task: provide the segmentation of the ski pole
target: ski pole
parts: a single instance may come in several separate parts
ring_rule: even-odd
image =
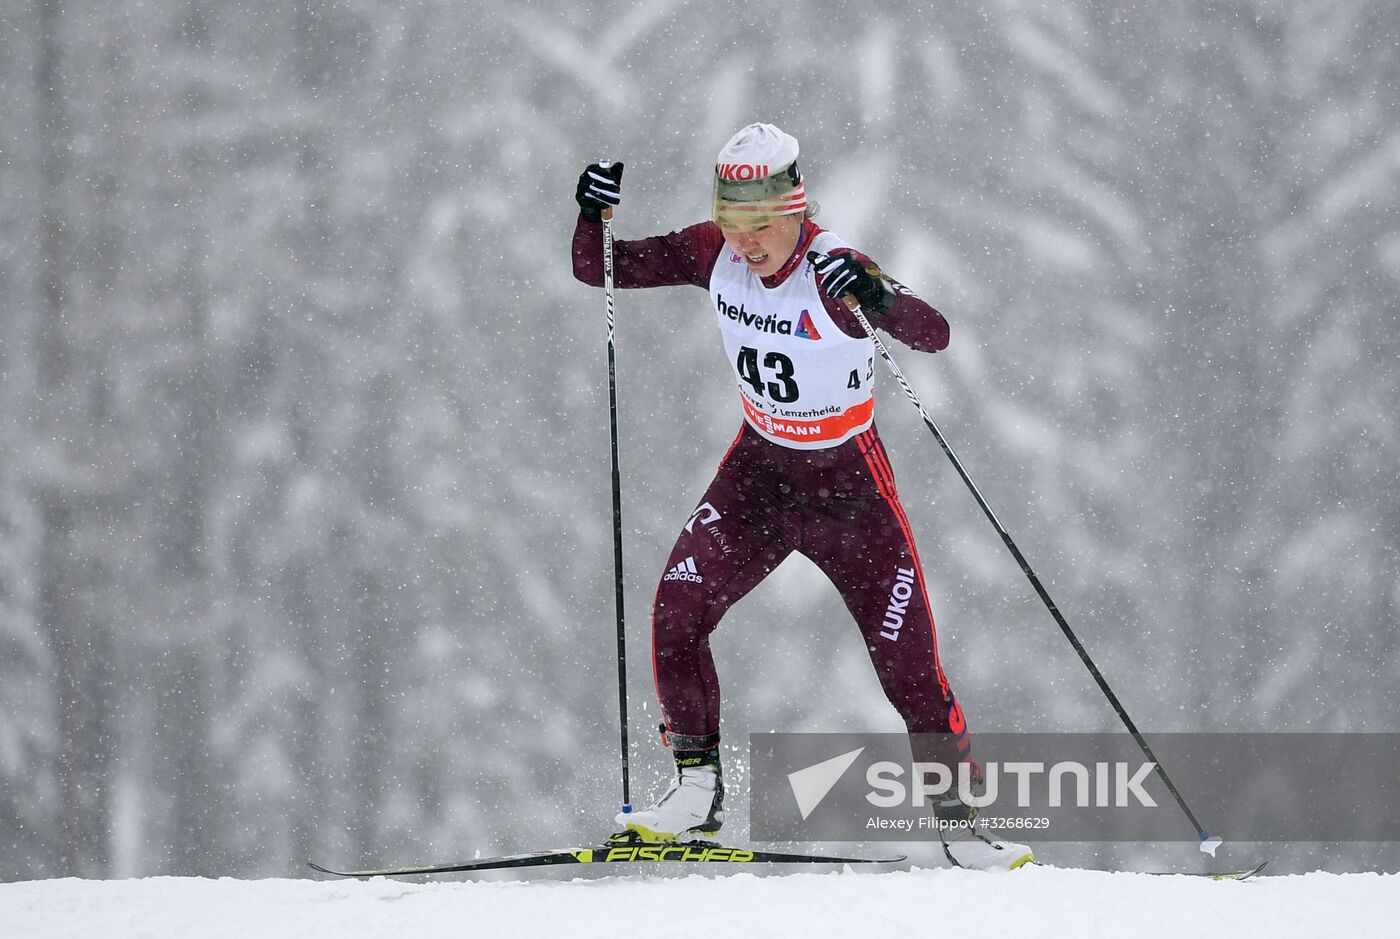
[[[628,730],[628,713],[625,644],[624,590],[621,497],[617,419],[614,296],[614,260],[612,224],[613,207],[603,207],[601,214],[603,229],[603,254],[609,388],[615,599],[622,784],[623,797],[621,809],[624,814],[631,812]],[[609,160],[599,160],[599,167],[607,171],[614,164]]]
[[[1205,830],[1197,819],[1096,665],[1010,535],[1001,523],[900,370],[881,339],[874,330],[854,296],[847,293],[842,299],[875,345],[878,352],[971,492],[980,508],[994,527],[1077,654],[1133,738],[1198,834],[1201,851],[1213,856],[1223,841]],[[826,259],[812,250],[806,258],[815,265]]]

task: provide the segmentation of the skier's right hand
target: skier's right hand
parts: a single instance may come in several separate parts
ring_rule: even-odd
[[[601,221],[601,214],[604,208],[610,208],[620,204],[620,185],[624,166],[622,162],[614,162],[606,169],[598,163],[590,164],[580,176],[576,193],[576,198],[584,218],[591,222]]]

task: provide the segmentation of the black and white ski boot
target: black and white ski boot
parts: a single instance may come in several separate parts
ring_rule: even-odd
[[[623,829],[613,838],[655,843],[692,842],[710,837],[719,831],[724,819],[723,806],[724,788],[718,750],[718,734],[701,738],[683,737],[672,734],[669,743],[677,748],[674,753],[678,774],[663,796],[650,807],[639,811],[617,814],[616,821]],[[681,749],[678,745],[693,745],[697,743],[708,744],[706,749]]]
[[[1035,860],[1034,852],[1028,846],[992,837],[987,830],[976,825],[977,809],[954,797],[935,804],[934,810],[945,855],[953,865],[964,868],[989,871],[1002,870],[1014,870]]]

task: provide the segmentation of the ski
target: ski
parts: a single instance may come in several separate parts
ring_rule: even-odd
[[[456,863],[346,871],[333,869],[309,861],[309,866],[316,871],[334,876],[360,878],[405,876],[570,865],[635,863],[804,864],[894,864],[906,860],[904,856],[885,858],[862,858],[777,852],[729,847],[707,842],[656,844],[609,844],[564,848],[524,854],[484,858]]]
[[[1105,871],[1109,873],[1143,873],[1151,876],[1170,877],[1178,876],[1200,878],[1219,881],[1245,881],[1261,873],[1267,868],[1269,861],[1265,860],[1253,868],[1218,872],[1204,871]],[[1040,867],[1048,869],[1071,870],[1091,870],[1087,868],[1068,868],[1032,862],[1021,868]]]
[[[531,853],[475,859],[471,861],[433,865],[393,867],[345,871],[307,862],[312,869],[332,876],[358,878],[407,876],[570,865],[643,863],[798,864],[845,864],[884,865],[897,864],[907,860],[903,855],[886,858],[852,857],[778,852],[728,847],[709,842],[656,844],[609,844],[563,848]],[[1150,876],[1184,876],[1220,881],[1246,881],[1262,873],[1270,863],[1266,860],[1252,868],[1226,871],[1145,871]],[[1023,866],[1055,869],[1055,865],[1032,862]]]
[[[1247,880],[1261,873],[1270,863],[1266,860],[1251,869],[1216,872],[1197,872],[1185,871],[1181,872],[1161,871],[1147,872],[1155,876],[1188,876],[1220,881],[1242,881]]]

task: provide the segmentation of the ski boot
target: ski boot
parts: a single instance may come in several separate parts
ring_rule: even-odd
[[[976,825],[977,807],[966,804],[956,795],[934,804],[933,813],[939,823],[938,828],[945,855],[954,866],[978,870],[1014,870],[1035,860],[1034,852],[1028,846],[995,838]]]
[[[615,821],[624,828],[610,839],[616,842],[683,843],[701,840],[717,833],[724,821],[723,806],[724,789],[718,751],[718,734],[696,737],[671,734],[668,741],[663,725],[663,741],[673,746],[678,775],[663,796],[650,807],[636,812],[618,813]]]

